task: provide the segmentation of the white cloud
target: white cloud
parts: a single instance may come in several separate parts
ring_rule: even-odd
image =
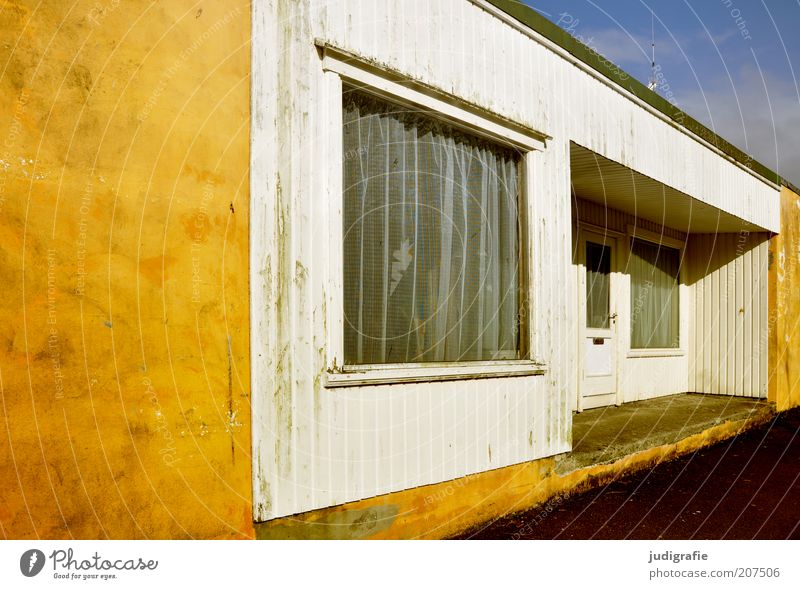
[[[733,84],[728,79],[718,78],[705,82],[702,88],[679,95],[679,106],[727,140],[736,145],[760,162],[796,184],[800,184],[800,99],[794,80],[781,78],[768,71],[759,72],[754,66],[746,66],[733,73],[734,77]]]
[[[577,26],[569,32],[611,61],[624,67],[632,65],[649,68],[651,60],[651,38],[643,36],[618,28],[594,29]],[[656,38],[656,52],[657,62],[670,61],[677,59],[683,59],[678,45],[670,38]],[[679,38],[676,43],[685,44]]]
[[[698,33],[698,39],[701,41],[710,41],[714,46],[719,46],[732,39],[740,37],[740,33],[737,29],[733,28],[717,35],[704,31]]]

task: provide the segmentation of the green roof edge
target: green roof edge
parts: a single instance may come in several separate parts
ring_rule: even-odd
[[[791,183],[738,148],[646,86],[614,64],[610,62],[562,28],[519,0],[486,0],[492,5],[557,45],[582,62],[668,117],[677,124],[690,131],[732,158],[771,182],[786,186],[795,192],[799,191]]]

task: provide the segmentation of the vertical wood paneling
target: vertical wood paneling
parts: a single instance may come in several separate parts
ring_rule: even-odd
[[[752,371],[754,348],[753,343],[753,307],[754,303],[753,298],[753,262],[752,250],[746,249],[742,254],[744,270],[743,284],[744,294],[744,303],[742,315],[743,321],[742,327],[744,348],[742,365],[743,369],[743,395],[751,397],[753,392]]]
[[[277,277],[270,272],[275,254],[275,200],[267,197],[276,190],[278,179],[278,162],[279,146],[274,139],[278,134],[278,116],[279,106],[275,90],[279,82],[279,61],[266,59],[266,55],[280,53],[278,26],[280,16],[276,5],[270,2],[253,11],[252,34],[254,38],[262,38],[263,53],[253,55],[253,83],[252,108],[263,115],[254,119],[250,137],[256,146],[250,168],[251,191],[250,206],[251,227],[255,233],[250,245],[250,264],[251,304],[253,309],[265,309],[260,313],[253,313],[250,328],[252,357],[260,361],[252,363],[253,390],[261,393],[252,395],[253,419],[270,425],[274,420],[272,397],[266,386],[258,387],[256,375],[260,367],[266,374],[273,374],[277,367],[277,356],[274,352],[277,339],[275,305]],[[271,427],[254,428],[253,466],[254,519],[265,519],[271,516],[271,503],[277,492],[271,485],[277,486],[273,474],[274,462],[271,458],[275,442],[275,435]],[[264,377],[265,384],[271,382],[272,378]]]
[[[328,140],[317,142],[324,146],[328,157],[334,160],[326,167],[326,189],[320,192],[328,203],[328,207],[321,207],[327,214],[325,225],[329,240],[318,239],[320,251],[315,260],[323,259],[326,251],[338,257],[343,256],[342,227],[335,221],[342,217],[341,198],[337,198],[338,188],[343,184],[342,167],[330,154],[341,154],[342,143],[339,131],[342,126],[341,96],[342,84],[338,76],[328,72],[324,107],[327,114],[321,118],[328,120],[328,126],[320,126]],[[318,465],[317,473],[326,473],[329,487],[317,488],[315,502],[327,500],[335,504],[345,500],[350,475],[338,452],[345,434],[341,427],[347,420],[348,407],[325,394],[316,381],[314,386],[318,403],[316,415],[318,445],[325,448],[323,454],[328,463]],[[343,321],[339,319],[332,321],[326,316],[326,309],[341,306],[343,289],[342,277],[333,273],[327,265],[320,271],[317,264],[312,263],[309,272],[313,275],[323,275],[321,320],[326,329],[321,329],[320,342],[316,349],[321,351],[315,365],[319,371],[320,363],[324,365],[326,356],[342,358],[341,339],[335,337],[343,331]],[[327,157],[320,153],[322,161]]]
[[[721,305],[719,311],[720,317],[718,333],[719,346],[719,375],[716,386],[716,392],[719,394],[727,390],[727,372],[728,364],[727,360],[730,343],[728,336],[727,329],[728,324],[726,311],[729,307],[727,300],[730,293],[730,285],[727,264],[722,263],[730,253],[731,247],[729,240],[721,240],[718,256],[718,260],[721,264],[719,270],[720,294]],[[732,272],[730,278],[735,278]]]
[[[736,365],[741,366],[746,360],[746,352],[743,321],[745,289],[745,285],[744,280],[739,280],[735,286],[736,297],[735,314],[735,328]],[[733,394],[739,396],[745,396],[744,379],[743,373],[740,369],[734,376]],[[744,258],[741,256],[736,256],[734,266],[734,271],[737,276],[743,276],[744,270]]]
[[[725,241],[719,234],[713,236],[713,242],[710,266],[718,269],[710,274],[710,308],[713,309],[710,324],[707,344],[710,348],[710,364],[708,368],[709,379],[708,386],[708,393],[719,394],[720,354],[720,339],[719,335],[720,325],[720,310],[724,304],[720,281],[721,277],[720,265]]]
[[[763,233],[744,233],[690,234],[688,251],[693,277],[694,316],[692,323],[692,353],[697,358],[690,381],[694,383],[694,391],[703,393],[765,398],[767,389],[766,350],[764,346],[767,331],[768,303],[764,288],[767,278],[768,235]]]
[[[727,264],[728,276],[729,274],[728,288],[725,309],[720,311],[725,314],[726,325],[726,346],[728,354],[728,359],[727,372],[725,382],[725,386],[723,390],[725,394],[733,394],[736,384],[737,350],[738,340],[736,327],[736,323],[738,310],[736,306],[737,292],[737,283],[742,281],[737,279],[736,265]],[[728,259],[735,256],[735,249],[732,244],[729,249],[729,254]]]
[[[702,321],[702,306],[698,305],[697,301],[702,284],[697,282],[698,270],[696,260],[688,251],[684,252],[685,259],[689,272],[689,284],[692,285],[690,292],[690,311],[689,334],[688,361],[688,392],[696,392],[698,389],[697,379],[698,365],[698,349],[696,324]]]
[[[708,273],[713,271],[713,260],[714,248],[718,235],[705,235],[705,244],[706,259],[702,262],[706,269],[706,277],[703,279],[704,283],[704,298],[703,303],[705,324],[701,334],[703,350],[703,392],[708,391],[713,391],[713,381],[712,372],[714,368],[712,353],[712,343],[714,339],[712,327],[715,321],[716,315],[714,312],[714,291],[712,281]]]
[[[413,60],[416,49],[416,40],[414,36],[405,33],[413,27],[415,17],[414,6],[407,2],[401,2],[399,5],[402,12],[402,20],[398,20],[398,24],[402,23],[402,27],[398,34],[401,39],[401,43],[400,50],[397,54],[397,58],[396,62],[403,63],[407,63]]]

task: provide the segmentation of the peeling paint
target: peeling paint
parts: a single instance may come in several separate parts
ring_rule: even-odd
[[[451,481],[416,488],[275,520],[256,526],[257,538],[310,538],[433,539],[450,537],[509,513],[510,505],[516,511],[524,511],[558,496],[584,491],[623,476],[724,440],[768,421],[772,414],[767,410],[743,420],[725,422],[674,443],[646,449],[609,464],[600,464],[561,474],[557,472],[558,458],[547,458],[479,473]],[[386,524],[370,527],[370,522]],[[441,497],[441,501],[427,499]],[[481,509],[474,509],[479,501]],[[353,522],[358,522],[354,533]]]

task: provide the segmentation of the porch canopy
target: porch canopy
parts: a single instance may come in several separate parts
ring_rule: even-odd
[[[572,142],[570,150],[571,179],[574,196],[686,233],[737,233],[744,230],[751,232],[768,231],[777,232],[778,228],[774,222],[779,206],[778,191],[764,184],[769,196],[774,191],[775,198],[764,198],[764,192],[755,195],[744,193],[740,186],[731,185],[724,195],[698,195],[694,197]],[[709,204],[710,196],[719,196],[715,199],[721,206]],[[746,170],[741,170],[741,174],[751,181],[752,177]],[[739,215],[729,212],[725,208],[736,209]],[[725,207],[726,200],[736,206]]]
[[[779,230],[780,192],[774,186],[713,152],[703,155],[704,160],[692,161],[672,153],[673,160],[652,166],[680,184],[683,176],[693,178],[696,193],[691,195],[576,144],[571,143],[570,156],[574,227],[600,233],[606,231],[622,245],[624,235],[632,238],[620,255],[619,276],[624,286],[614,308],[619,315],[621,358],[619,368],[622,391],[612,394],[610,384],[605,399],[584,399],[584,408],[602,402],[626,402],[685,392],[707,393],[766,399],[768,382],[767,359],[769,238]],[[587,305],[598,299],[605,313],[612,312],[606,289],[586,294]],[[599,266],[586,271],[595,284],[605,284],[596,276],[602,273]],[[600,348],[590,339],[586,349],[595,354]]]

